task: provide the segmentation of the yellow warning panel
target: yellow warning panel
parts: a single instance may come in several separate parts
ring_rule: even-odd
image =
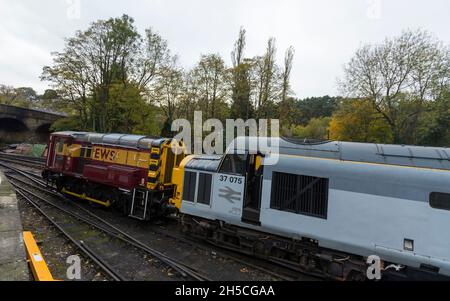
[[[23,231],[23,238],[27,255],[27,258],[35,280],[38,281],[54,281],[54,280],[43,257],[31,232],[29,231]]]

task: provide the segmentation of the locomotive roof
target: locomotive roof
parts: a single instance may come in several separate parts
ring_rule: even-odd
[[[249,146],[258,145],[258,149],[263,149],[266,144],[272,151],[280,154],[334,159],[350,161],[418,167],[450,170],[450,148],[384,144],[331,141],[311,141],[286,138],[250,137],[237,137],[230,146],[228,152],[232,149],[239,150],[249,150]],[[278,143],[278,152],[276,149]]]
[[[200,170],[213,172],[217,171],[218,168],[221,161],[222,155],[199,155],[194,157],[186,163],[185,168],[191,168],[196,170]]]
[[[67,131],[63,132],[56,132],[52,135],[68,136],[76,139],[82,142],[90,142],[94,144],[98,144],[117,145],[127,147],[146,149],[149,149],[153,146],[161,146],[159,145],[167,139],[163,138],[156,138],[143,135],[120,134],[116,133],[106,134],[100,133],[84,132],[80,132]]]

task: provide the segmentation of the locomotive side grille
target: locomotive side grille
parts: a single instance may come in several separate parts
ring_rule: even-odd
[[[327,218],[328,196],[328,179],[310,176],[291,174],[279,172],[274,172],[272,176],[272,190],[270,207],[274,209],[326,219]]]

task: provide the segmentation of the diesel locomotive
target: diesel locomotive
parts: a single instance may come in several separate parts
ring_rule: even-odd
[[[55,132],[49,138],[46,166],[43,172],[43,178],[47,180],[49,184],[56,187],[58,191],[105,207],[113,207],[134,218],[145,220],[175,212],[176,208],[169,203],[175,188],[172,178],[172,170],[179,165],[185,154],[183,143],[174,139],[154,138],[138,135],[110,134],[75,132]]]
[[[175,211],[179,216],[183,231],[187,234],[220,246],[256,256],[309,273],[340,280],[366,279],[369,258],[378,257],[381,271],[387,272],[393,266],[399,276],[441,279],[450,276],[450,239],[445,233],[450,227],[450,149],[446,148],[329,141],[317,142],[305,142],[285,138],[237,137],[223,155],[169,155],[170,145],[183,149],[183,143],[170,139],[154,139],[138,136],[105,135],[80,133],[56,133],[51,136],[46,169],[43,174],[64,192],[107,204],[117,203],[131,216],[148,219],[156,214],[169,214]],[[261,144],[275,147],[254,150],[252,146]],[[134,209],[138,202],[141,214],[136,215]],[[121,152],[118,156],[107,150]]]

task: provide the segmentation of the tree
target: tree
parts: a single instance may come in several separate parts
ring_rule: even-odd
[[[130,76],[134,78],[134,82],[136,82],[139,87],[144,87],[152,82],[158,74],[159,70],[170,62],[171,58],[170,51],[168,47],[167,41],[162,38],[158,33],[154,32],[152,28],[150,28],[145,31],[145,41],[143,45],[137,49],[136,59],[133,60],[133,71]]]
[[[256,114],[258,118],[264,118],[275,117],[272,112],[277,112],[275,104],[279,96],[279,79],[278,66],[276,65],[275,58],[276,53],[275,38],[270,38],[268,41],[266,51],[264,56],[255,58],[254,70],[256,85],[256,107],[257,111]]]
[[[246,120],[252,118],[254,114],[254,110],[250,97],[251,99],[252,82],[251,84],[252,60],[244,58],[244,52],[246,44],[246,31],[241,27],[238,38],[234,45],[234,48],[231,55],[233,66],[231,70],[231,88],[232,92],[231,99],[232,99],[230,111],[231,118],[235,119],[242,118]]]
[[[18,96],[18,99],[16,99],[24,102],[30,105],[32,105],[36,103],[38,99],[37,93],[36,92],[33,88],[29,87],[20,87],[15,89]]]
[[[385,120],[381,114],[374,109],[370,101],[366,100],[352,99],[347,99],[342,102],[338,110],[334,113],[329,125],[329,130],[330,138],[335,140],[382,143],[392,143],[392,133],[388,123]]]
[[[281,100],[279,108],[279,114],[281,121],[282,128],[293,124],[295,116],[294,111],[295,110],[294,105],[294,99],[291,97],[289,97],[292,92],[290,88],[290,75],[291,73],[294,54],[294,48],[291,46],[286,50],[283,70],[281,74]]]
[[[108,120],[118,120],[114,114],[118,112],[111,104],[110,92],[120,83],[127,93],[136,89],[142,93],[155,78],[162,67],[169,60],[170,54],[167,46],[167,42],[151,29],[147,29],[143,39],[139,34],[134,26],[134,20],[126,15],[122,17],[96,21],[85,31],[78,31],[75,36],[67,40],[65,49],[59,53],[54,53],[53,65],[44,67],[41,79],[50,81],[62,99],[68,103],[77,113],[83,126],[88,129],[100,131],[105,131],[109,129]],[[132,93],[135,102],[139,102],[142,95]],[[131,86],[131,90],[127,90],[127,86]],[[130,104],[134,102],[130,100]]]
[[[110,87],[110,90],[108,91],[109,97],[106,110],[109,117],[106,122],[105,132],[120,132],[129,133],[134,131],[135,127],[139,125],[146,114],[146,103],[142,96],[142,92],[137,84],[125,84],[119,81],[115,81]]]
[[[421,145],[450,147],[450,92],[448,91],[441,95],[441,97],[435,101],[427,103],[427,106],[424,113],[418,121],[418,128],[416,132],[417,139],[417,143]]]
[[[22,107],[28,108],[33,107],[37,105],[38,97],[36,92],[33,88],[29,87],[23,87],[15,88],[11,86],[0,85],[0,103]]]
[[[44,66],[41,80],[50,81],[52,86],[54,87],[61,98],[67,105],[69,114],[73,110],[77,116],[81,127],[84,130],[90,129],[95,131],[95,120],[93,115],[95,114],[95,101],[91,96],[93,88],[89,79],[89,70],[83,58],[78,55],[73,48],[74,41],[68,40],[65,51],[61,53],[54,53],[53,66]]]
[[[286,50],[284,62],[284,67],[281,76],[282,80],[281,95],[281,101],[285,101],[288,97],[291,92],[290,87],[290,75],[292,70],[292,66],[294,54],[294,48],[291,46]]]
[[[193,82],[195,82],[197,86],[198,107],[203,113],[203,118],[218,118],[224,120],[229,116],[223,116],[223,110],[220,109],[227,105],[226,102],[229,95],[228,78],[228,73],[223,60],[219,55],[215,54],[209,55],[202,55],[200,60],[193,70],[190,74],[194,77]]]
[[[0,85],[0,103],[7,105],[12,105],[17,97],[18,97],[18,94],[15,88],[11,86],[3,85],[4,84]]]
[[[386,39],[383,43],[376,45],[367,45],[359,49],[344,69],[345,75],[340,83],[341,90],[349,96],[356,97],[369,100],[376,111],[381,114],[390,127],[393,134],[393,143],[402,143],[409,142],[401,135],[407,128],[411,130],[423,111],[425,102],[436,98],[450,82],[450,56],[448,48],[443,47],[441,43],[425,31],[405,31],[399,36],[392,39]]]
[[[37,107],[48,110],[50,110],[58,112],[62,112],[70,110],[71,109],[67,108],[67,104],[63,101],[56,91],[52,89],[46,89],[44,93],[43,94],[38,96]]]
[[[299,138],[318,139],[328,139],[328,128],[330,121],[331,117],[324,117],[322,118],[315,118],[311,119],[309,123],[305,126],[300,125],[292,126],[291,128],[292,136]]]
[[[183,70],[177,66],[177,61],[175,57],[171,62],[171,63],[161,68],[160,72],[155,80],[155,82],[149,90],[148,94],[148,98],[151,103],[158,105],[161,109],[164,115],[165,124],[162,131],[161,135],[167,137],[170,135],[170,127],[172,123],[179,115],[179,105],[182,98],[182,94],[184,90],[184,79]]]
[[[97,100],[95,109],[98,113],[98,123],[99,131],[106,131],[106,126],[107,106],[109,98],[109,93],[111,86],[115,80],[127,81],[127,72],[132,56],[137,48],[139,39],[139,35],[133,25],[134,20],[126,15],[124,15],[120,18],[112,18],[105,21],[101,20],[93,23],[87,31],[79,34],[73,41],[74,50],[83,60],[86,68],[89,70],[88,78],[93,90],[94,98]]]
[[[51,131],[80,131],[84,130],[84,129],[80,123],[80,120],[75,116],[70,116],[70,117],[59,119],[52,124],[50,128]]]
[[[293,112],[295,112],[293,122],[298,124],[305,125],[313,118],[327,117],[331,117],[333,113],[336,109],[341,99],[338,97],[331,97],[327,95],[320,97],[311,97],[303,99],[298,99],[294,100],[294,108]]]

